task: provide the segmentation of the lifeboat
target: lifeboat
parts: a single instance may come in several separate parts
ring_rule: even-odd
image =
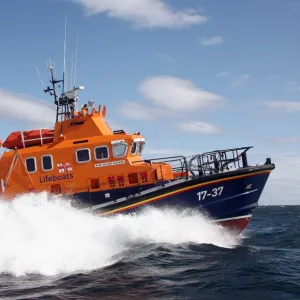
[[[52,194],[59,194],[73,206],[99,216],[106,216],[120,214],[136,214],[144,208],[170,209],[182,212],[200,213],[212,221],[238,234],[246,228],[257,205],[271,172],[276,167],[268,157],[264,164],[250,165],[248,161],[248,151],[252,146],[210,151],[189,156],[178,156],[148,159],[143,159],[142,155],[146,139],[137,132],[129,134],[122,130],[112,130],[105,120],[106,106],[94,108],[94,100],[90,100],[78,111],[78,90],[84,90],[84,86],[78,86],[65,92],[65,75],[61,81],[54,78],[55,68],[50,64],[51,85],[42,91],[52,96],[56,109],[55,129],[43,128],[24,131],[17,131],[10,134],[2,146],[16,151],[4,151],[0,161],[0,198],[10,200],[21,194],[45,192]],[[54,141],[55,135],[55,147],[49,147]],[[61,93],[56,89],[62,85]]]
[[[13,149],[17,148],[19,149],[46,144],[53,142],[54,136],[54,130],[52,129],[33,129],[35,130],[21,131],[17,131],[10,134],[4,142],[2,146],[8,149]]]

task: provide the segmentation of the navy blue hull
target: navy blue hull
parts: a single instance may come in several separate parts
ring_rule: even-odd
[[[239,219],[241,217],[250,217],[254,208],[258,205],[259,199],[273,167],[268,167],[264,166],[240,171],[223,173],[214,175],[199,177],[181,182],[166,185],[149,193],[136,194],[133,198],[128,199],[124,198],[116,201],[113,199],[105,199],[103,192],[89,193],[89,198],[92,203],[90,208],[97,214],[104,215],[131,213],[139,211],[147,206],[159,208],[169,208],[182,210],[186,208],[199,211],[207,215],[212,219],[219,220]],[[127,195],[133,195],[132,191],[126,189],[122,189],[122,196]],[[87,194],[80,198],[87,200]],[[121,196],[120,190],[115,193]],[[148,189],[154,186],[147,186]]]
[[[259,199],[269,175],[270,174],[260,174],[258,175],[250,176],[213,183],[198,187],[191,188],[190,190],[179,192],[158,200],[138,206],[129,207],[120,213],[127,213],[136,212],[146,205],[158,208],[165,208],[167,207],[179,209],[189,209],[198,210],[214,219],[225,219],[243,216],[251,215],[253,210],[258,204]]]

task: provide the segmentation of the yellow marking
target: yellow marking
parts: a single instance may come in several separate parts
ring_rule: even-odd
[[[208,182],[201,183],[193,186],[184,188],[174,191],[158,196],[139,202],[120,208],[118,208],[114,210],[99,214],[100,215],[107,215],[112,214],[119,211],[123,211],[133,207],[139,206],[156,200],[160,198],[163,198],[169,196],[173,194],[177,194],[177,193],[189,190],[199,187],[212,184],[219,182],[235,179],[247,177],[256,175],[260,174],[269,173],[272,171],[262,171],[254,173],[251,174],[239,175],[231,177],[220,179],[215,180]]]

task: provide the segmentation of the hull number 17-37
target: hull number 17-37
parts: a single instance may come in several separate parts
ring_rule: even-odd
[[[225,187],[221,186],[220,187],[212,189],[211,192],[209,192],[206,190],[202,191],[197,193],[198,199],[200,201],[204,200],[207,197],[211,197],[209,196],[213,197],[220,196],[222,194],[223,190],[223,188]]]

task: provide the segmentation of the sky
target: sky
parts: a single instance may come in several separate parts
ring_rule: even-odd
[[[140,131],[146,139],[144,158],[184,154],[189,155],[212,150],[248,146],[255,146],[248,153],[250,164],[265,163],[266,157],[271,157],[277,168],[272,172],[259,204],[300,204],[300,49],[300,0],[226,0],[27,0],[2,0],[0,11],[0,35],[1,39],[0,56],[0,137],[3,142],[12,131],[54,126],[54,105],[52,99],[43,93],[41,82],[36,70],[37,65],[44,86],[49,84],[49,75],[45,65],[48,59],[55,63],[57,77],[62,77],[63,65],[65,15],[67,15],[67,34],[66,55],[68,88],[74,80],[74,64],[78,36],[78,59],[75,85],[83,85],[86,89],[80,92],[79,105],[92,99],[98,104],[107,106],[107,121],[115,129],[124,129],[130,132]]]

